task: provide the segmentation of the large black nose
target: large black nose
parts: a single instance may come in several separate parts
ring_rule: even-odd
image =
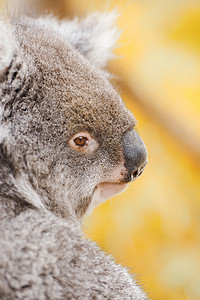
[[[127,170],[127,175],[125,180],[128,182],[133,180],[141,175],[147,162],[147,151],[145,146],[142,140],[138,134],[135,130],[132,130],[124,134],[123,141],[123,147],[125,163],[125,166]]]

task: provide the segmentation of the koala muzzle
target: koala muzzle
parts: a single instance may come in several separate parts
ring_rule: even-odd
[[[131,130],[131,131],[125,133],[124,137],[123,138],[123,147],[125,166],[127,172],[125,180],[126,182],[130,182],[132,181],[141,175],[147,163],[147,151],[145,146],[142,140],[139,135],[135,130]]]

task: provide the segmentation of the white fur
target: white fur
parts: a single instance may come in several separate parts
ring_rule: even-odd
[[[8,140],[9,135],[9,131],[7,127],[0,125],[0,142],[1,144],[4,140]]]
[[[24,196],[27,201],[35,207],[40,208],[46,209],[40,197],[36,191],[33,188],[25,177],[26,176],[20,175],[22,176],[18,176],[15,180],[14,178],[14,184],[20,194]]]
[[[100,199],[100,187],[97,187],[95,190],[93,195],[92,198],[91,202],[88,208],[86,213],[88,214],[86,215],[91,215],[95,207],[99,205],[100,203],[105,202],[101,200],[103,199]]]
[[[25,177],[25,176],[20,175],[22,176],[18,176],[16,179],[12,178],[12,180],[16,188],[21,195],[24,196],[27,201],[34,206],[38,208],[45,208],[45,207],[36,191],[34,190],[28,181]],[[9,146],[9,142],[11,137],[9,137],[9,131],[8,127],[4,126],[1,123],[0,126],[0,143],[1,143],[6,140],[7,146]],[[2,107],[0,107],[0,119],[2,116]]]
[[[7,25],[2,22],[0,22],[0,74],[2,74],[6,69],[9,65],[11,61],[15,51],[15,47],[13,39],[11,38],[11,34],[8,28],[8,25]]]
[[[8,127],[1,124],[1,120],[3,112],[3,108],[4,107],[0,106],[0,142],[1,144],[4,140],[8,140],[9,139],[8,135],[9,137],[9,131]],[[0,95],[1,97],[1,93]]]

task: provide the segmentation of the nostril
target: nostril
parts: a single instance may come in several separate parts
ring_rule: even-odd
[[[131,175],[131,181],[133,181],[138,175],[138,170],[135,170]]]
[[[142,174],[144,170],[144,168],[142,168],[140,169],[134,170],[131,174],[131,182]]]
[[[136,170],[131,174],[135,177],[138,176],[138,170]]]
[[[144,169],[143,167],[140,171],[139,169],[138,176],[138,177],[141,176],[142,172],[143,174]]]
[[[129,179],[130,182],[134,181],[138,176],[138,170],[136,170],[129,175],[130,176]]]

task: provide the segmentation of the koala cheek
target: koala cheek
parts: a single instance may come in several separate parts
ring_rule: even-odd
[[[105,183],[106,182],[119,183],[123,181],[125,180],[123,180],[126,175],[126,169],[124,165],[125,164],[124,159],[120,159],[122,160],[117,164],[119,165],[115,166],[113,170],[111,171],[113,172],[109,172],[109,169],[106,169],[106,174],[107,174],[104,178]]]

